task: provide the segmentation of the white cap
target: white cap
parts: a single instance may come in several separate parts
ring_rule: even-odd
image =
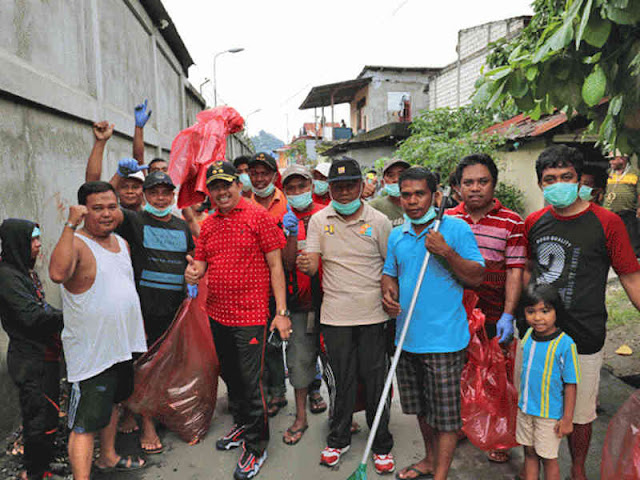
[[[328,177],[331,165],[331,164],[327,162],[323,162],[316,165],[313,170],[317,171],[321,174],[326,177]]]
[[[142,182],[146,181],[145,180],[145,176],[143,172],[142,171],[138,171],[136,172],[128,175],[124,178],[130,178],[134,179],[139,180]]]

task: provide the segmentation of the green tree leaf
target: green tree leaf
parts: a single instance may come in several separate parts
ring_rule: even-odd
[[[582,40],[587,24],[592,12],[592,6],[593,0],[588,0],[583,12],[583,14],[576,36],[576,50],[579,49],[580,44]]]
[[[602,48],[608,39],[611,32],[612,26],[611,22],[600,17],[600,15],[596,12],[590,16],[584,34],[584,38],[585,42],[594,47],[598,48]]]

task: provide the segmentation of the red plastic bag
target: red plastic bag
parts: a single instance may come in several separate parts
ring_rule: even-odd
[[[134,392],[127,403],[132,412],[148,415],[159,420],[186,442],[193,444],[198,442],[208,431],[216,404],[219,365],[207,316],[197,299],[185,299],[167,332],[151,346],[150,350],[135,362],[135,381]]]
[[[207,195],[206,182],[206,168],[215,161],[225,159],[226,152],[227,136],[241,130],[244,126],[244,120],[236,110],[227,106],[222,106],[200,112],[197,116],[197,123],[179,133],[172,142],[170,157],[169,174],[174,182],[180,185],[178,196],[178,207],[183,208],[204,201]]]
[[[636,390],[622,406],[611,420],[608,427],[604,443],[601,466],[601,480],[640,480],[640,390]]]
[[[477,302],[477,296],[465,295],[465,306],[469,315],[471,338],[468,348],[468,360],[462,372],[461,384],[463,432],[474,445],[483,450],[509,449],[518,445],[515,439],[518,394],[514,384],[508,379],[513,377],[513,360],[509,361],[505,356],[496,338],[488,340],[484,327],[485,315],[478,309],[473,308]],[[515,345],[512,345],[510,350],[515,354]]]

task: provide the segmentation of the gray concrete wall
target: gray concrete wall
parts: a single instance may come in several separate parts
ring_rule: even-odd
[[[114,173],[119,158],[131,155],[131,140],[134,128],[133,107],[147,97],[154,114],[145,128],[146,158],[161,157],[168,159],[172,140],[179,131],[194,123],[196,114],[204,108],[204,101],[189,83],[175,55],[160,34],[138,0],[0,0],[0,154],[0,221],[9,217],[29,218],[42,225],[43,257],[39,262],[47,298],[53,305],[60,306],[59,289],[49,281],[46,269],[48,259],[66,219],[68,206],[76,202],[76,190],[84,180],[85,165],[93,143],[91,125],[94,121],[106,119],[115,124],[115,132],[106,149],[102,178],[107,179]],[[4,331],[0,330],[0,395],[5,395],[1,404],[0,439],[18,420],[4,412],[17,412],[15,397],[6,373],[5,356],[7,340]],[[249,150],[247,142],[238,137],[228,141],[236,156]]]
[[[351,149],[346,151],[343,155],[345,155],[355,159],[359,163],[361,167],[375,167],[375,163],[379,158],[386,157],[392,157],[397,148],[396,147],[381,145],[382,146],[357,149]]]

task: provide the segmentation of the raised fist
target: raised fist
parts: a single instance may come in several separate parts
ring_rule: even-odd
[[[95,122],[92,127],[93,133],[96,141],[100,141],[105,142],[112,136],[114,128],[114,124],[109,124],[108,121],[102,121],[98,122]]]

